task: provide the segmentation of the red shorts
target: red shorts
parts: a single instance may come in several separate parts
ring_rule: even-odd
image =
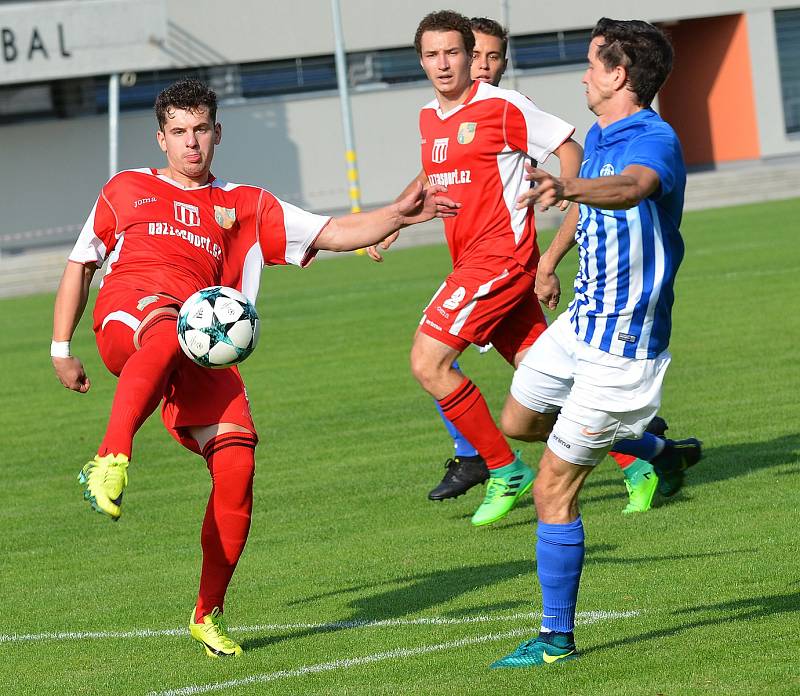
[[[173,437],[190,450],[200,453],[195,440],[188,435],[187,428],[222,423],[234,423],[256,433],[244,385],[237,367],[225,369],[208,369],[196,364],[182,354],[179,366],[168,380],[162,405],[162,421]],[[155,318],[166,313],[177,314],[180,303],[172,298],[129,289],[111,290],[102,289],[98,297],[94,311],[94,327],[98,349],[103,362],[112,373],[118,376],[128,359],[139,347],[139,338]]]
[[[509,258],[503,266],[458,268],[449,275],[425,309],[420,324],[420,331],[461,352],[471,343],[480,346],[491,343],[512,366],[515,355],[531,346],[547,327],[546,319],[533,289],[535,277]]]

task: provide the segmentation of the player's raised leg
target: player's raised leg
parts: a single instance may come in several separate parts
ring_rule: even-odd
[[[94,509],[116,520],[120,518],[123,493],[128,481],[128,467],[132,452],[134,435],[156,408],[163,397],[167,381],[181,358],[175,326],[177,313],[173,307],[164,306],[150,309],[142,319],[130,312],[126,312],[127,323],[116,320],[109,320],[98,334],[98,343],[103,359],[119,377],[105,434],[96,456],[81,469],[78,479],[84,489],[84,497]]]

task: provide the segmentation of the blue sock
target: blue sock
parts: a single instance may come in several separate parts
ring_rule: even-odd
[[[628,439],[619,441],[614,444],[612,448],[613,451],[633,456],[643,460],[650,461],[663,450],[663,440],[650,433],[645,432],[642,438],[637,440]]]
[[[471,457],[478,456],[478,452],[474,447],[460,432],[450,420],[446,418],[437,400],[434,400],[436,407],[447,430],[454,443],[455,457]],[[452,364],[454,369],[459,370],[460,368],[456,360]]]
[[[574,521],[566,524],[538,523],[536,551],[537,573],[541,587],[543,602],[543,612],[542,627],[549,630],[567,633],[573,632],[578,591],[584,556],[584,531],[581,516]]]
[[[438,401],[434,402],[444,424],[447,429],[450,436],[453,440],[456,457],[473,457],[478,455],[478,451],[472,445],[460,432],[448,418],[443,413]]]

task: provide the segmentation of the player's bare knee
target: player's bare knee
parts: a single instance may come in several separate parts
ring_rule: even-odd
[[[423,388],[430,393],[437,391],[437,386],[442,380],[447,370],[446,366],[444,367],[436,360],[422,350],[412,349],[410,360],[411,371],[414,377]]]
[[[504,435],[512,439],[531,442],[537,439],[531,435],[531,429],[529,423],[521,421],[518,417],[504,410],[501,416],[500,423],[501,429]]]
[[[510,399],[503,411],[500,419],[502,432],[509,438],[529,442],[542,442],[546,441],[551,431],[554,420],[554,414],[544,414],[526,409]]]

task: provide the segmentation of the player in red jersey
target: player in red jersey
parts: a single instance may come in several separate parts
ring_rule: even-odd
[[[421,185],[393,205],[363,214],[333,218],[311,214],[278,199],[262,188],[223,182],[209,172],[215,149],[221,138],[221,125],[216,122],[216,94],[198,80],[183,80],[165,89],[156,100],[157,140],[167,159],[165,168],[124,171],[105,184],[67,263],[55,301],[52,358],[56,374],[65,387],[85,394],[91,386],[80,359],[70,355],[69,342],[84,310],[92,277],[105,260],[107,264],[94,312],[94,329],[100,355],[110,371],[119,377],[106,431],[96,457],[82,468],[79,478],[86,498],[96,510],[118,520],[135,433],[162,400],[163,424],[181,444],[205,458],[213,483],[201,533],[203,559],[197,604],[190,617],[190,632],[212,657],[239,655],[243,650],[228,634],[222,618],[226,590],[247,539],[250,522],[256,434],[242,380],[237,369],[209,370],[196,365],[183,354],[177,342],[176,319],[179,306],[196,290],[213,285],[229,285],[255,300],[262,266],[282,264],[308,265],[318,250],[345,251],[373,244],[404,226],[454,213],[457,205],[441,196],[444,186],[423,191]]]
[[[539,256],[532,211],[515,209],[515,200],[529,187],[524,170],[525,161],[545,161],[553,152],[561,161],[561,172],[578,172],[582,150],[571,138],[574,127],[539,109],[522,94],[471,79],[470,66],[475,39],[468,18],[446,10],[426,15],[416,31],[415,44],[422,66],[434,88],[435,98],[420,113],[423,176],[418,179],[428,185],[448,185],[448,196],[462,204],[457,223],[445,220],[445,233],[454,267],[425,310],[411,350],[412,371],[420,384],[439,402],[442,412],[477,450],[491,474],[484,501],[472,517],[472,525],[481,526],[503,518],[531,485],[534,473],[515,456],[494,422],[480,390],[451,364],[470,343],[481,346],[491,343],[514,366],[547,325],[532,287]]]

